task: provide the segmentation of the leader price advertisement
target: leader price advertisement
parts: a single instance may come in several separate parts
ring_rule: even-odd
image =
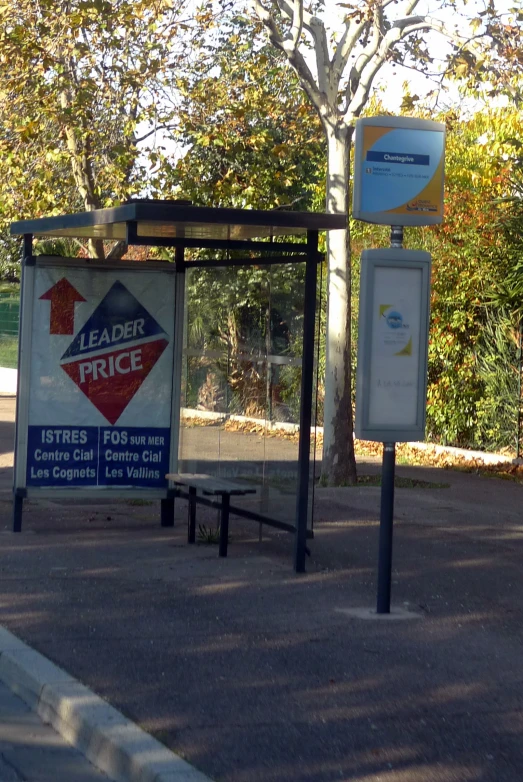
[[[123,270],[70,267],[37,266],[35,270],[31,342],[26,469],[26,486],[31,487],[141,487],[158,488],[168,486],[164,475],[169,472],[171,433],[171,411],[173,386],[174,274],[160,271],[130,271],[128,265]]]

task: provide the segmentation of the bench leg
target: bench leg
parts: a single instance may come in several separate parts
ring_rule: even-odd
[[[161,499],[161,527],[174,527],[174,498],[167,499]]]
[[[23,500],[23,497],[19,496],[15,494],[13,501],[13,532],[21,532],[22,526]]]
[[[188,543],[195,543],[195,535],[196,513],[196,488],[192,487],[189,487],[188,512]]]
[[[229,529],[229,513],[230,497],[227,493],[222,495],[220,531],[219,552],[219,557],[227,557],[227,552]]]

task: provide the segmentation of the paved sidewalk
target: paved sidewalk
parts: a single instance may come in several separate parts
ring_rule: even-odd
[[[49,726],[43,723],[37,715],[18,697],[11,692],[4,684],[0,683],[0,782],[101,782],[110,780],[107,776],[93,767],[80,752],[69,745]]]
[[[47,723],[76,748],[99,769],[118,782],[209,782],[209,779],[146,733],[79,681],[4,628],[0,626],[0,679]],[[30,736],[18,754],[14,754],[13,747],[8,747],[4,758],[16,768],[28,769],[32,779],[54,779],[53,770],[56,765],[57,781],[62,782],[60,775],[63,768],[70,773],[69,778],[94,782],[90,769],[83,756],[62,750],[49,757],[44,742],[46,734],[42,734],[33,744]],[[23,739],[19,731],[15,736],[21,744]],[[39,724],[35,718],[31,717],[32,724]],[[95,779],[101,780],[102,776],[97,774]],[[14,721],[8,717],[11,727]],[[14,706],[11,700],[7,706]]]
[[[160,528],[158,504],[28,502],[21,535],[10,533],[10,492],[0,492],[0,623],[94,691],[184,759],[218,782],[521,782],[523,765],[523,486],[470,474],[399,466],[398,474],[447,483],[449,488],[399,489],[396,497],[392,606],[404,608],[414,619],[396,622],[356,619],[353,609],[371,610],[375,604],[379,503],[379,488],[320,489],[316,493],[316,523],[306,575],[291,572],[292,536],[267,530],[260,545],[257,526],[232,518],[228,559],[218,559],[216,547],[186,544],[185,503],[178,501],[175,529]],[[215,516],[199,508],[198,522],[214,522]],[[9,426],[6,419],[3,441],[7,455]],[[235,438],[249,435],[231,434],[226,447],[234,448]],[[378,466],[366,463],[360,470],[375,471]],[[6,454],[5,482],[10,470]]]

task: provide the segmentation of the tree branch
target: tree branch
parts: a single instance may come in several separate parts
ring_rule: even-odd
[[[440,34],[456,45],[459,49],[463,50],[469,47],[473,50],[476,48],[473,43],[481,38],[485,37],[486,33],[482,33],[478,35],[469,37],[463,36],[456,33],[444,23],[439,20],[429,16],[423,17],[415,17],[411,19],[411,25],[407,24],[401,28],[401,40],[418,31],[434,31]]]
[[[155,133],[160,130],[171,130],[177,127],[175,124],[161,124],[156,126],[146,133],[139,137],[134,139],[133,143],[136,144],[140,143],[148,138]]]
[[[357,25],[347,21],[342,37],[337,46],[332,59],[331,64],[333,76],[338,85],[339,85],[349,57],[355,46],[365,26],[365,21]]]
[[[329,82],[327,75],[330,66],[328,44],[325,27],[322,21],[305,10],[303,6],[304,0],[294,0],[294,11],[286,0],[277,0],[277,6],[283,16],[292,22],[294,30],[294,23],[296,6],[299,6],[300,20],[301,18],[300,36],[293,36],[291,38],[294,50],[298,50],[299,40],[303,28],[308,32],[312,39],[314,46],[319,91],[327,93],[329,89]]]
[[[321,116],[326,116],[326,110],[327,106],[325,98],[322,98],[322,92],[316,84],[312,73],[297,45],[293,45],[292,40],[283,37],[278,28],[273,16],[260,0],[251,0],[252,7],[259,19],[265,27],[274,46],[284,53],[288,61],[297,74],[303,87],[312,103]],[[290,5],[286,7],[290,12]]]
[[[354,117],[359,115],[368,98],[374,78],[387,59],[395,44],[418,31],[435,31],[462,49],[469,48],[474,40],[481,37],[467,38],[456,33],[439,20],[429,16],[409,16],[395,21],[383,37],[378,48],[361,69],[358,86],[349,103],[344,115],[345,121],[352,122]],[[411,7],[416,4],[417,0],[412,0]]]
[[[293,5],[293,17],[291,31],[291,39],[293,47],[297,47],[302,33],[303,25],[303,5],[301,0],[294,0]]]
[[[318,17],[312,17],[309,29],[314,41],[314,46],[316,58],[316,63],[318,79],[318,84],[320,91],[327,94],[330,102],[335,101],[337,92],[337,86],[332,93],[334,85],[328,77],[330,70],[330,63],[327,36],[324,24]]]

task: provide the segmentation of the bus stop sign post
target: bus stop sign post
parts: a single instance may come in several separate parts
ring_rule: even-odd
[[[359,439],[382,442],[384,446],[383,452],[378,579],[378,613],[390,613],[390,596],[394,499],[395,442],[420,440],[424,439],[426,404],[430,281],[431,258],[429,253],[409,250],[396,246],[379,250],[363,250],[361,265],[359,330],[355,433]],[[400,231],[394,226],[393,235],[399,236]]]
[[[427,253],[403,250],[403,226],[432,225],[443,222],[445,124],[415,118],[379,116],[360,119],[356,123],[352,217],[363,221],[391,226],[390,249],[369,250],[362,252],[361,273],[355,433],[358,438],[383,442],[378,573],[377,614],[390,614],[396,441],[424,440],[427,378],[431,256]]]
[[[393,526],[394,502],[395,458],[395,442],[383,444],[382,474],[380,518],[377,602],[377,614],[390,614],[392,558]]]
[[[394,503],[395,477],[396,442],[383,442],[380,518],[378,561],[377,614],[390,614],[391,587]],[[390,247],[403,248],[403,226],[391,226]]]

